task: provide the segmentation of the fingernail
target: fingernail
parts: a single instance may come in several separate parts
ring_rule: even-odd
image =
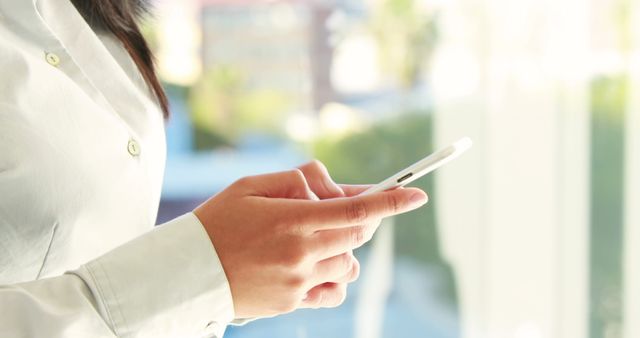
[[[428,199],[426,194],[418,193],[414,193],[410,198],[410,202],[411,204],[415,204],[422,205],[426,203]]]

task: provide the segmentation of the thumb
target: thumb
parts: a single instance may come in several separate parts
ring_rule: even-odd
[[[299,167],[300,171],[304,174],[306,181],[312,192],[316,194],[321,199],[327,199],[341,197],[346,197],[345,193],[342,188],[333,181],[327,169],[323,163],[317,160],[314,160]]]
[[[310,188],[303,173],[297,169],[285,171],[242,178],[236,183],[245,188],[244,194],[249,195],[263,197],[293,199],[320,200]]]

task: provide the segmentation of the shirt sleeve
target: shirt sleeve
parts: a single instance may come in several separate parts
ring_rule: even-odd
[[[229,287],[223,268],[204,228],[193,213],[188,213],[156,228],[152,231],[127,243],[80,267],[61,276],[13,285],[0,286],[0,306],[3,310],[0,319],[0,337],[54,337],[81,336],[104,337],[198,337],[209,336],[222,337],[226,326],[234,317],[233,304]]]

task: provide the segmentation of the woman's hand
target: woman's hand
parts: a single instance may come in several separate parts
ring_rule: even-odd
[[[427,197],[423,191],[413,188],[402,189],[362,196],[330,198],[347,190],[347,195],[354,194],[362,189],[346,186],[342,189],[325,180],[324,174],[318,175],[314,171],[324,168],[317,163],[295,170],[243,178],[201,205],[194,212],[204,226],[218,254],[230,284],[237,318],[268,316],[289,312],[301,307],[330,307],[339,305],[344,299],[343,285],[357,278],[357,262],[349,252],[370,239],[381,218],[412,210],[426,203]]]
[[[323,302],[333,304],[333,306],[340,305],[346,297],[347,293],[347,284],[353,282],[359,277],[360,269],[360,263],[353,255],[353,251],[349,250],[348,252],[342,253],[344,259],[352,259],[352,265],[351,269],[347,274],[336,280],[329,280],[321,284],[315,286],[308,291],[300,307],[305,308],[311,308],[320,306]],[[312,192],[320,199],[326,199],[342,197],[351,197],[357,195],[371,186],[365,185],[359,186],[345,185],[339,186],[334,182],[325,166],[319,160],[315,160],[298,168],[302,171]],[[362,225],[366,231],[365,238],[371,238],[382,221],[378,219]]]

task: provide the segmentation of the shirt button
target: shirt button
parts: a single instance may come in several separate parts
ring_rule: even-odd
[[[135,140],[133,139],[128,140],[127,149],[130,155],[134,156],[138,156],[140,153],[140,147],[139,143]]]
[[[53,66],[56,67],[60,64],[60,58],[59,56],[55,54],[50,52],[46,52],[45,54],[45,58],[48,63]]]

